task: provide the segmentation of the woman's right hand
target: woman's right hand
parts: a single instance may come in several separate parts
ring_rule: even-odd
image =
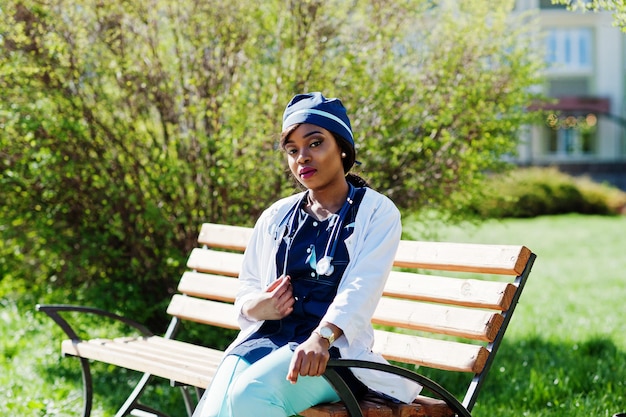
[[[242,312],[247,317],[256,320],[279,320],[289,315],[293,310],[293,306],[295,302],[292,287],[289,276],[281,276],[264,292],[260,294],[254,299],[250,300],[243,305]]]

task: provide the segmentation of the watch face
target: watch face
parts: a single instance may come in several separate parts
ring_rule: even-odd
[[[333,337],[333,333],[331,329],[328,327],[322,327],[320,330],[320,335],[321,333],[322,337],[329,339]]]
[[[327,339],[330,345],[332,345],[335,339],[334,333],[330,327],[323,327],[319,329],[319,335],[323,338]]]

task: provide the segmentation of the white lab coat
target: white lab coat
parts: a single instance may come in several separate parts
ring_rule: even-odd
[[[367,189],[357,213],[353,234],[345,242],[350,257],[350,261],[339,284],[337,295],[322,320],[332,323],[341,328],[344,334],[333,343],[340,351],[342,358],[364,360],[387,363],[382,356],[371,351],[374,340],[371,318],[380,298],[397,250],[401,234],[400,213],[390,199],[371,189]],[[290,210],[302,197],[303,192],[280,200],[265,210],[258,220],[244,256],[242,270],[239,278],[241,285],[235,304],[239,313],[238,321],[242,330],[230,347],[238,345],[262,325],[263,321],[251,321],[241,314],[243,304],[271,285],[283,272],[276,270],[276,252],[280,242],[275,236],[282,236],[281,222],[285,224]],[[421,390],[421,386],[398,376],[373,370],[353,368],[354,375],[371,389],[384,393],[407,403],[412,401]]]

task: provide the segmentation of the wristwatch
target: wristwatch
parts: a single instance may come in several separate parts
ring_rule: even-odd
[[[322,338],[326,339],[329,343],[329,345],[332,345],[335,340],[335,336],[333,331],[330,327],[326,326],[324,326],[319,328],[314,332]]]

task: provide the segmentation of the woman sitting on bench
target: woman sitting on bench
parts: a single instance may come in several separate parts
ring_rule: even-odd
[[[368,187],[364,180],[349,172],[355,162],[355,146],[349,118],[340,100],[326,98],[321,93],[297,94],[287,105],[283,117],[281,142],[291,173],[306,190],[274,203],[259,217],[244,257],[236,306],[239,312],[240,334],[229,348],[214,378],[195,411],[194,417],[211,417],[292,416],[317,404],[338,401],[339,397],[326,379],[321,377],[330,357],[385,362],[381,356],[371,351],[374,336],[370,321],[381,295],[401,237],[400,213],[391,200]],[[371,391],[405,402],[411,402],[420,391],[420,386],[397,376],[365,369],[342,369],[337,370],[358,398]]]

